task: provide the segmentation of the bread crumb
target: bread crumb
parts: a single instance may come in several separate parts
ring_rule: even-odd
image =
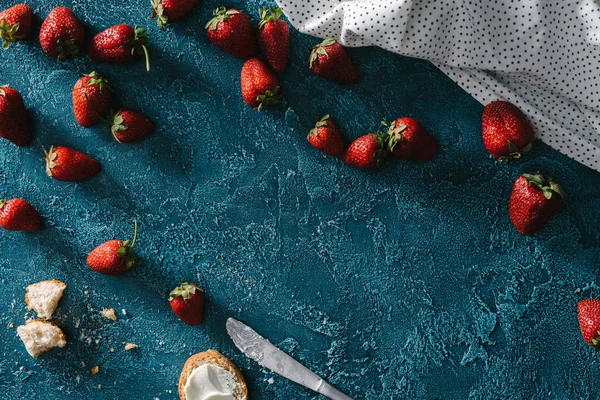
[[[96,375],[99,371],[100,367],[98,366],[94,366],[93,368],[92,366],[91,373],[92,375]]]
[[[127,351],[140,347],[136,344],[132,343],[126,343],[124,348],[125,348],[126,352]]]
[[[98,384],[98,388],[101,389],[102,387],[102,385],[100,384]]]
[[[124,309],[121,310],[121,311],[124,316],[128,315],[127,314],[126,310]]]
[[[113,321],[117,321],[118,319],[117,315],[114,309],[112,308],[108,309],[106,308],[101,311],[101,314],[106,318]]]
[[[87,290],[85,290],[84,293],[85,295],[89,295],[89,291]]]
[[[14,328],[14,323],[13,322],[9,322],[7,326],[9,327],[7,328]]]
[[[114,353],[115,349],[114,348],[110,348],[110,352],[113,353]]]
[[[77,375],[76,378],[77,383],[80,383],[80,379],[81,379],[79,375]]]

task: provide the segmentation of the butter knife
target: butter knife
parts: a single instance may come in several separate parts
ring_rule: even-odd
[[[258,362],[262,366],[273,372],[323,395],[328,398],[334,400],[351,400],[353,399],[338,390],[267,340],[261,336],[251,328],[239,321],[229,317],[226,323],[226,328],[229,335],[235,344],[242,353]]]

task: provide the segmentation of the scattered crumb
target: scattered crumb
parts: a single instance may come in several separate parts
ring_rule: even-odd
[[[114,309],[113,308],[107,309],[106,308],[101,311],[101,314],[106,318],[113,321],[117,321],[118,319],[117,315]]]
[[[87,290],[85,290],[84,293],[85,295],[89,295],[89,291]]]
[[[160,400],[157,396],[155,399],[156,400]]]
[[[81,367],[84,368],[86,367],[86,363],[83,361],[81,361]]]
[[[272,377],[267,380],[267,381],[269,385],[271,385],[275,383],[274,377],[273,379]]]
[[[125,309],[122,309],[121,311],[124,316],[128,314],[127,313]]]
[[[76,378],[77,383],[79,383],[81,378],[79,377],[81,376],[77,375]]]
[[[14,323],[13,322],[9,322],[7,326],[9,327],[7,328],[14,328]]]
[[[166,391],[170,394],[172,394],[172,390],[168,390]]]
[[[96,375],[99,371],[100,367],[98,366],[94,366],[91,370],[91,374],[94,375]]]
[[[102,387],[102,385],[100,384],[98,384],[98,388],[101,389]]]
[[[113,353],[114,353],[115,349],[114,348],[110,348],[110,352]]]
[[[126,343],[124,348],[125,348],[126,352],[127,351],[140,347],[136,344],[132,343]]]

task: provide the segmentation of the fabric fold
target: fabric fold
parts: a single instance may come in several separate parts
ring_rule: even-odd
[[[510,0],[451,1],[447,0],[277,0],[292,25],[302,32],[319,38],[334,37],[343,45],[352,47],[374,45],[399,54],[429,60],[484,105],[498,99],[508,100],[518,106],[530,119],[536,130],[536,138],[592,169],[600,170],[600,7],[594,0],[532,0],[517,2]]]

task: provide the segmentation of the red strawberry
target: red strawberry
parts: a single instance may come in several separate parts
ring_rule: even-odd
[[[27,114],[23,100],[20,94],[17,90],[8,87],[8,85],[0,86],[0,137],[7,139],[18,146],[27,146],[31,141],[32,137],[28,120]]]
[[[581,332],[585,342],[592,346],[597,350],[600,350],[600,299],[586,299],[579,302],[577,307],[578,309],[578,320]]]
[[[438,145],[434,138],[428,133],[416,119],[408,117],[404,117],[396,120],[389,126],[390,144],[390,149],[394,157],[400,159],[405,159],[420,162],[428,161],[438,152]]]
[[[217,47],[241,59],[248,59],[256,55],[258,50],[255,33],[249,18],[243,13],[236,9],[230,9],[228,10],[224,7],[219,7],[213,13],[214,16],[205,26],[210,41]]]
[[[145,30],[137,25],[135,28],[125,24],[121,24],[109,28],[101,32],[94,36],[88,49],[88,55],[94,62],[124,63],[135,60],[139,55],[144,55],[146,60],[146,69],[150,72],[150,64],[149,55],[147,50],[150,40]]]
[[[334,122],[329,119],[330,115],[325,115],[316,123],[314,128],[310,132],[307,138],[312,146],[328,155],[339,156],[344,152],[344,142],[341,134]]]
[[[38,230],[41,224],[41,218],[39,213],[30,203],[20,198],[16,198],[9,200],[0,200],[0,226],[8,230],[27,231],[34,231]]]
[[[342,161],[351,166],[366,169],[375,169],[383,165],[389,153],[388,147],[389,135],[379,132],[375,134],[368,134],[360,137],[353,141],[342,156]]]
[[[170,294],[169,299],[170,305],[174,313],[186,324],[192,326],[196,326],[202,323],[204,319],[204,308],[205,296],[204,291],[200,289],[197,285],[182,282],[181,286],[174,289]]]
[[[114,137],[118,142],[125,143],[132,143],[140,140],[151,134],[155,128],[154,122],[143,114],[129,109],[123,109],[114,114],[112,121],[111,131]]]
[[[284,72],[288,60],[290,49],[290,45],[289,40],[290,32],[288,24],[280,19],[282,12],[280,8],[274,7],[270,7],[270,16],[267,9],[259,9],[259,15],[261,20],[258,26],[257,37],[258,43],[262,54],[275,72],[280,73]]]
[[[346,51],[344,47],[333,38],[329,38],[313,48],[310,54],[309,61],[309,67],[316,75],[340,84],[348,84],[356,82],[359,77],[359,73]]]
[[[534,137],[533,128],[521,111],[517,107],[510,103],[505,101],[494,101],[484,108],[482,120],[482,134],[485,147],[490,154],[501,161],[505,161],[511,158],[519,158],[522,154],[530,151]]]
[[[84,26],[69,8],[62,6],[52,10],[43,23],[41,27],[39,38],[42,49],[51,57],[56,58],[63,61],[74,55],[78,54],[80,50],[84,45],[85,37]]]
[[[61,146],[51,147],[49,151],[45,152],[46,170],[48,176],[60,181],[77,181],[84,180],[99,173],[101,168],[100,163],[87,155],[78,151]]]
[[[198,4],[199,0],[151,0],[152,10],[151,18],[157,18],[158,28],[163,29],[166,24],[180,22],[190,13],[194,6]]]
[[[564,194],[560,186],[552,180],[544,177],[538,173],[534,174],[524,174],[516,180],[511,195],[509,205],[509,216],[518,233],[525,235],[530,235],[540,230],[557,211],[564,202]]]
[[[107,80],[94,71],[89,74],[79,79],[76,83],[72,91],[72,100],[74,112],[77,122],[82,126],[87,128],[94,125],[102,119],[110,110],[112,103],[112,90],[109,85]]]
[[[134,236],[132,241],[111,240],[103,243],[90,252],[86,260],[87,265],[93,270],[100,273],[110,275],[121,275],[140,263],[133,250],[136,245],[137,233],[137,221],[134,221]]]
[[[0,37],[3,41],[2,46],[5,50],[9,48],[11,42],[13,42],[24,39],[29,35],[31,29],[33,14],[32,8],[24,4],[18,4],[1,12],[0,13]]]
[[[244,63],[241,73],[241,83],[242,95],[245,102],[252,107],[256,108],[260,111],[263,107],[278,104],[280,103],[281,92],[279,82],[274,73],[258,58],[252,58]]]

